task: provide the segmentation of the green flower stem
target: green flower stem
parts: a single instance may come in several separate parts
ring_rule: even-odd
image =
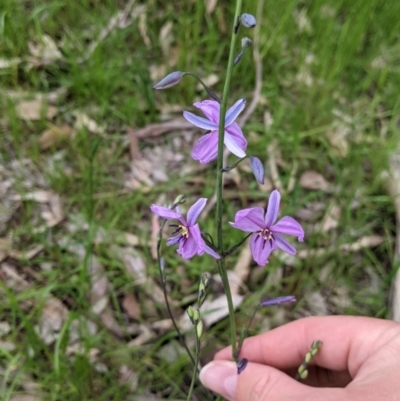
[[[223,166],[223,150],[224,138],[225,118],[227,107],[227,102],[234,64],[235,47],[237,36],[237,32],[232,32],[229,56],[226,76],[223,93],[222,102],[220,108],[218,146],[217,169],[217,193],[216,211],[218,248],[223,256],[223,241],[222,218],[223,207],[222,203],[223,187],[223,174],[222,170]],[[224,261],[224,258],[217,261],[218,269],[220,275],[223,283],[224,289],[227,299],[229,312],[230,330],[232,353],[233,360],[236,360],[236,327],[235,323],[233,302]],[[236,25],[241,12],[242,0],[236,0],[236,7],[234,19],[234,25]]]
[[[195,330],[196,342],[195,359],[195,363],[197,367],[198,365],[199,360],[200,344],[200,340],[198,335],[196,326],[195,325]],[[187,397],[187,401],[191,400],[193,390],[196,379],[197,369],[195,368],[194,367],[193,371],[191,383],[189,391]]]
[[[165,224],[167,220],[164,219],[161,223],[160,228],[158,233],[157,248],[157,259],[160,277],[162,285],[163,292],[164,298],[168,313],[181,343],[185,349],[193,365],[194,372],[197,372],[198,365],[198,361],[196,362],[191,353],[179,328],[175,320],[171,310],[168,298],[165,277],[161,263],[161,251],[162,231]]]

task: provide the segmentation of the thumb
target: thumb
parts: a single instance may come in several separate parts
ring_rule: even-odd
[[[318,390],[304,385],[298,382],[277,369],[267,366],[249,362],[243,372],[239,376],[237,373],[237,368],[234,362],[223,360],[217,360],[209,363],[200,371],[200,379],[204,386],[218,393],[229,400],[252,401],[262,401],[266,400],[270,401],[297,400],[303,400],[305,395]]]

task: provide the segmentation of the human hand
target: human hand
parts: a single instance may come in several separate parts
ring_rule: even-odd
[[[229,346],[215,355],[214,360],[201,370],[200,379],[204,385],[231,401],[281,401],[288,400],[327,401],[331,400],[362,401],[383,401],[400,400],[400,324],[392,321],[361,317],[343,316],[327,316],[306,318],[295,321],[265,333],[245,340],[240,354],[241,358],[247,358],[249,362],[243,372],[238,376],[236,365],[231,359],[231,350]],[[314,340],[322,340],[322,345],[319,352],[308,367],[309,375],[305,381],[299,382],[294,379],[298,368]]]

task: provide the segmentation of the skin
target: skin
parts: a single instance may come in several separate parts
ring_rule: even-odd
[[[246,401],[284,401],[288,400],[317,401],[343,400],[350,401],[385,401],[400,400],[400,323],[372,318],[343,316],[303,318],[265,333],[245,340],[240,356],[249,359],[246,369],[238,376],[236,372],[236,366],[231,360],[231,352],[229,346],[215,355],[214,361],[204,367],[199,376],[205,386],[220,394],[229,400]],[[309,375],[306,381],[298,382],[293,379],[299,366],[314,340],[321,340],[323,344],[319,352],[309,367]]]

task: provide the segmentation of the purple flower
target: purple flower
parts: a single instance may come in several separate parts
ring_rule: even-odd
[[[205,252],[217,259],[221,258],[217,253],[206,244],[201,235],[198,223],[196,222],[201,212],[205,207],[207,200],[206,198],[200,198],[196,203],[192,205],[188,211],[186,220],[180,213],[178,207],[176,211],[160,206],[152,204],[150,208],[152,212],[159,216],[168,220],[177,219],[181,224],[171,226],[176,227],[176,228],[167,242],[167,246],[179,244],[178,250],[178,254],[182,255],[183,259],[189,259],[196,255],[201,255]]]
[[[244,209],[236,213],[234,223],[230,223],[233,227],[249,233],[253,233],[250,240],[250,247],[254,260],[261,266],[267,264],[271,252],[279,248],[289,254],[296,255],[296,250],[281,234],[296,236],[301,243],[304,237],[304,231],[298,222],[291,217],[285,216],[276,223],[278,215],[280,202],[280,194],[278,190],[274,190],[270,196],[266,213],[263,208],[259,207]]]
[[[186,120],[198,127],[210,131],[201,137],[196,144],[192,152],[193,159],[198,160],[203,164],[208,163],[217,158],[218,148],[218,135],[219,123],[220,105],[217,101],[209,100],[194,103],[194,106],[200,109],[207,118],[200,117],[190,112],[184,111],[183,115]],[[232,107],[227,110],[225,120],[225,127],[224,144],[230,151],[238,157],[242,158],[246,156],[245,150],[247,147],[247,142],[238,124],[234,122],[237,117],[245,107],[246,99],[239,99]]]

